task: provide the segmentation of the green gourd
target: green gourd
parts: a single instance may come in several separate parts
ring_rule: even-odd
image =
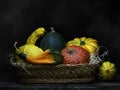
[[[61,51],[65,46],[65,44],[66,44],[64,39],[61,35],[61,34],[57,32],[51,27],[51,31],[47,33],[46,34],[41,40],[40,44],[40,48],[42,48],[44,50],[49,49]]]

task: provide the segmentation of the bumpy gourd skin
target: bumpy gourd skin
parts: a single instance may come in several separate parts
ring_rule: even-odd
[[[66,64],[76,64],[87,63],[85,64],[89,63],[90,59],[89,56],[89,52],[83,48],[79,46],[69,46],[65,48],[61,51],[61,52],[64,58],[63,59],[63,63]]]
[[[44,35],[45,33],[45,29],[41,27],[37,29],[28,37],[26,44],[31,44],[35,45],[37,39]]]

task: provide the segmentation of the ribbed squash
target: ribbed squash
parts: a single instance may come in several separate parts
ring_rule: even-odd
[[[102,63],[99,69],[99,73],[101,78],[104,80],[113,80],[114,77],[115,79],[115,75],[117,70],[115,64],[109,61],[106,61]]]
[[[40,48],[44,49],[42,50],[51,49],[60,51],[61,50],[65,47],[65,43],[64,38],[61,36],[62,35],[57,32],[52,28],[51,27],[51,31],[46,34],[42,39],[40,43]]]
[[[98,48],[98,44],[97,40],[96,40],[92,38],[80,37],[82,38],[75,38],[72,40],[68,41],[66,45],[69,46],[73,45],[80,46],[81,46],[89,52],[91,53],[95,53]]]

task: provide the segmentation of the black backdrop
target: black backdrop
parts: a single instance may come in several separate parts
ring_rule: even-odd
[[[7,56],[9,53],[13,53],[14,50],[13,45],[15,41],[18,41],[18,46],[22,45],[25,43],[26,39],[29,35],[32,32],[37,28],[42,26],[46,28],[49,32],[51,26],[55,28],[56,31],[62,34],[66,41],[73,39],[75,37],[83,37],[81,36],[91,37],[97,39],[99,42],[99,44],[107,47],[110,53],[111,61],[114,62],[119,68],[120,60],[120,12],[120,8],[119,3],[114,0],[0,0],[0,71],[11,71],[10,66],[8,62]]]

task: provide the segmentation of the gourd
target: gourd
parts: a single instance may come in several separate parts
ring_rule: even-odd
[[[30,35],[26,41],[26,44],[23,45],[17,48],[16,46],[17,42],[16,41],[14,45],[15,49],[15,59],[20,62],[23,62],[23,60],[17,56],[16,57],[16,53],[24,53],[30,56],[36,56],[42,53],[44,51],[42,49],[35,45],[37,39],[38,39],[44,35],[45,33],[45,29],[43,27],[39,27],[41,28],[37,28],[34,32],[33,30],[32,34],[30,34]]]
[[[26,41],[26,44],[23,45],[18,48],[16,46],[16,42],[14,46],[16,50],[15,52],[15,56],[16,60],[20,62],[24,62],[24,61],[28,63],[35,64],[57,64],[62,63],[62,56],[60,52],[58,51],[56,51],[48,49],[44,51],[43,50],[43,49],[35,45],[37,40],[38,39],[45,34],[45,29],[41,27],[41,28],[36,29],[28,38]]]
[[[42,39],[40,43],[40,48],[42,48],[44,50],[49,49],[58,50],[58,51],[62,50],[65,46],[65,42],[62,36],[51,27],[51,31],[46,34]]]
[[[28,63],[35,64],[61,64],[62,62],[63,57],[62,56],[60,52],[59,51],[55,51],[48,49],[46,50],[41,54],[34,57],[32,57],[24,53],[17,53],[18,57],[19,57],[24,60],[28,62]]]
[[[98,48],[98,44],[97,40],[96,40],[92,38],[82,37],[80,38],[74,38],[74,39],[67,42],[66,46],[76,45],[77,46],[81,46],[89,52],[91,53],[95,53],[96,52]]]
[[[63,63],[66,64],[79,64],[84,63],[88,64],[90,60],[89,56],[89,52],[83,48],[79,46],[68,46],[64,48],[61,52],[63,56]]]
[[[117,70],[115,64],[109,61],[104,61],[99,68],[99,74],[102,80],[113,80],[113,79],[115,76]]]
[[[36,41],[45,34],[45,29],[42,27],[41,27],[37,29],[33,32],[32,33],[28,38],[26,42],[26,44],[31,44],[35,45]]]

